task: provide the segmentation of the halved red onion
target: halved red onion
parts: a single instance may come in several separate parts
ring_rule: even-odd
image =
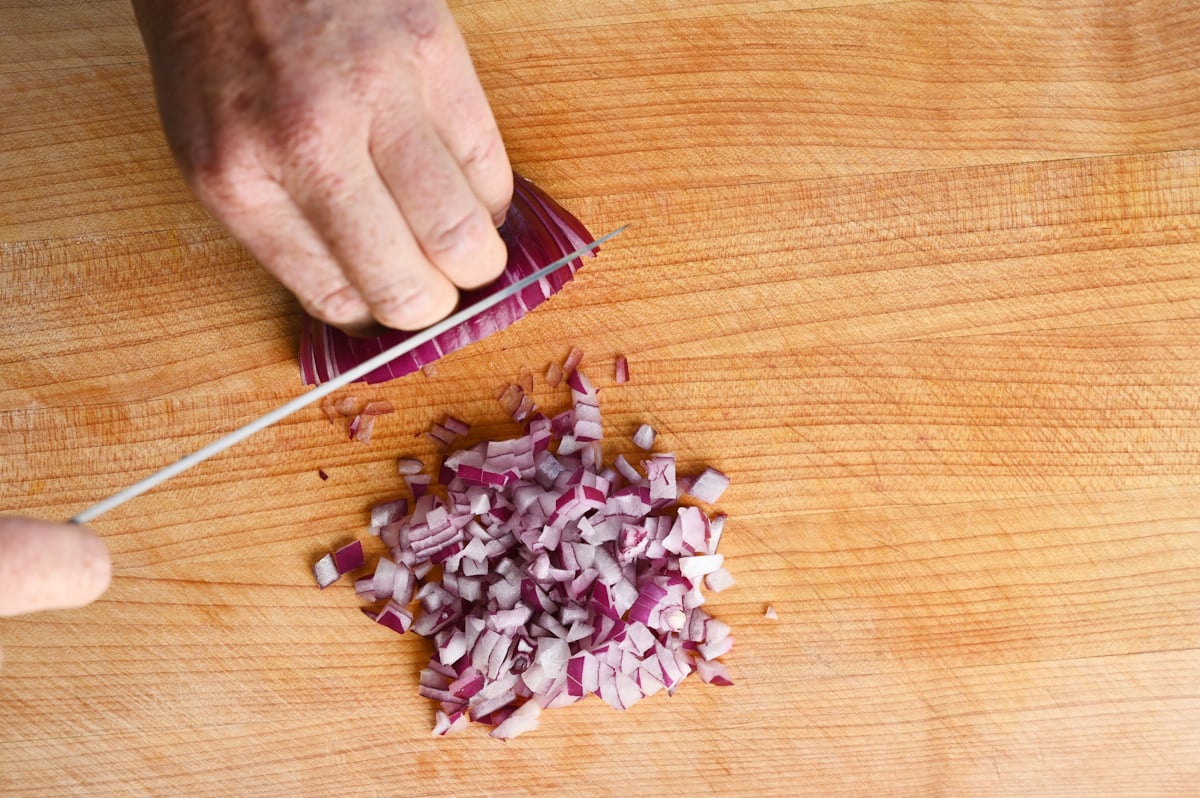
[[[461,293],[460,306],[464,307],[505,288],[580,247],[592,242],[594,238],[578,220],[527,179],[514,174],[514,192],[508,216],[499,231],[508,249],[508,265],[500,277],[486,286]],[[449,353],[505,328],[562,288],[582,265],[582,259],[577,259],[536,284],[367,375],[364,380],[369,383],[384,382],[416,371]],[[302,328],[299,355],[301,374],[305,384],[316,385],[326,381],[409,338],[414,333],[392,330],[371,338],[354,338],[312,317],[306,317]]]
[[[725,515],[709,517],[699,507],[680,505],[673,454],[656,454],[642,464],[645,476],[626,461],[607,468],[602,460],[599,405],[595,388],[577,366],[582,355],[573,350],[565,370],[572,397],[571,408],[552,419],[523,404],[524,389],[513,384],[513,407],[524,420],[522,435],[445,452],[435,471],[439,479],[406,474],[414,493],[410,514],[401,499],[374,507],[370,526],[392,553],[380,559],[374,575],[355,582],[358,595],[384,603],[380,610],[364,610],[373,620],[400,633],[410,630],[433,639],[436,651],[421,676],[420,694],[437,702],[435,735],[456,732],[470,720],[494,726],[492,736],[505,740],[535,728],[541,709],[569,704],[593,694],[620,711],[661,690],[671,694],[693,670],[710,684],[732,684],[727,668],[717,660],[733,646],[729,627],[705,612],[702,585],[731,581],[715,548],[725,526]]]

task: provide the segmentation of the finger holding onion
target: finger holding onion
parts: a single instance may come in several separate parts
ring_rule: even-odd
[[[512,172],[500,134],[462,37],[444,0],[387,0],[359,5],[326,0],[133,0],[150,61],[160,113],[168,142],[189,186],[211,213],[317,318],[348,331],[367,331],[379,325],[404,330],[423,328],[452,312],[460,290],[483,286],[504,270],[506,249],[495,227],[503,220],[513,192]]]
[[[13,516],[0,516],[0,618],[48,610],[78,608],[91,603],[104,593],[111,579],[111,566],[107,548],[101,539],[84,527]]]

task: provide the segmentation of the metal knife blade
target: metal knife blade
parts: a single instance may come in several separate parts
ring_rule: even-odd
[[[482,299],[353,368],[293,399],[276,409],[227,434],[194,452],[82,511],[71,519],[72,523],[85,523],[168,480],[311,404],[435,338],[445,332],[503,301],[592,250],[627,229],[625,225],[581,247],[496,293]]]

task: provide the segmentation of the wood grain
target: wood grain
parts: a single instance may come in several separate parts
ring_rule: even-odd
[[[347,392],[396,403],[369,447],[350,443],[315,410],[304,412],[96,522],[114,557],[114,586],[95,606],[0,622],[0,791],[7,795],[649,795],[1193,795],[1200,772],[1200,224],[1200,6],[1193,2],[604,2],[490,1],[453,3],[516,164],[598,231],[633,223],[574,283],[516,327],[441,361],[434,373]],[[123,3],[0,2],[0,509],[60,519],[295,395],[298,307],[189,197],[163,143],[132,16]],[[688,470],[710,462],[732,474],[724,549],[738,584],[709,603],[735,630],[732,689],[693,684],[618,714],[595,700],[546,715],[539,731],[502,746],[476,730],[450,740],[428,739],[431,709],[414,691],[427,644],[365,624],[348,583],[316,592],[307,567],[321,551],[363,533],[366,507],[398,493],[393,457],[436,455],[417,435],[446,411],[476,421],[478,436],[512,433],[491,394],[525,366],[537,371],[576,344],[601,387],[610,454],[629,450],[628,434],[650,422]],[[613,385],[615,355],[630,358],[632,382]],[[535,394],[551,410],[567,398],[539,383]]]

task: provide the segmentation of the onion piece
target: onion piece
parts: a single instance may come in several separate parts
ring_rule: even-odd
[[[339,575],[355,570],[363,565],[365,560],[361,541],[356,540],[337,549],[332,555]]]
[[[413,613],[394,600],[390,600],[380,612],[373,614],[369,612],[364,612],[376,622],[403,635],[413,626]]]
[[[498,279],[481,288],[461,292],[460,305],[464,307],[511,285],[540,268],[594,240],[583,225],[532,183],[519,175],[514,175],[514,192],[508,215],[500,231],[508,250],[508,266]],[[364,377],[367,383],[384,382],[416,371],[449,353],[505,328],[562,288],[583,265],[580,258],[535,284]],[[299,356],[301,375],[305,384],[320,384],[412,336],[410,332],[390,330],[375,338],[354,338],[312,317],[306,317],[302,329]]]
[[[734,578],[727,570],[722,567],[717,569],[705,577],[705,586],[710,590],[715,593],[721,592],[735,584]]]
[[[340,573],[335,563],[332,553],[327,553],[316,562],[313,566],[313,572],[318,585],[322,590],[338,580]]]
[[[547,368],[545,379],[548,386],[554,388],[559,385],[564,375],[562,368],[557,363],[551,362]]]
[[[403,457],[397,459],[397,471],[400,476],[408,476],[420,474],[423,469],[423,464],[421,460],[413,457]]]
[[[773,606],[769,605],[765,608],[764,617],[771,620],[777,620],[779,616],[777,612]]]
[[[652,427],[647,424],[642,424],[635,432],[632,439],[634,444],[639,448],[649,451],[652,448],[656,437],[656,432]]]
[[[711,574],[722,566],[725,557],[720,554],[681,557],[679,561],[680,574],[694,583],[698,578]]]
[[[733,680],[726,665],[718,661],[700,659],[695,662],[697,675],[706,683],[722,686],[733,686]]]
[[[565,375],[569,375],[575,372],[582,361],[584,353],[576,347],[572,347],[562,366],[562,370]]]
[[[616,383],[620,385],[629,382],[629,370],[627,358],[624,356],[617,356],[614,368],[614,378]]]
[[[526,701],[493,730],[489,735],[494,738],[504,740],[512,739],[526,732],[536,729],[538,725],[538,717],[542,708],[536,701]]]
[[[730,483],[728,476],[712,467],[708,467],[693,481],[687,491],[688,495],[700,500],[711,504],[716,503]]]

